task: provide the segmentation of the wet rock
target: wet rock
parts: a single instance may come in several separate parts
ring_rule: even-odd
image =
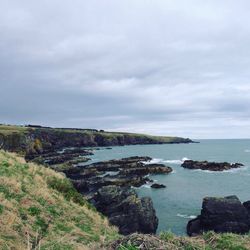
[[[188,222],[187,228],[187,232],[190,236],[202,233],[203,231],[207,231],[212,230],[219,233],[228,232],[243,234],[248,232],[250,228],[249,214],[247,209],[240,201],[236,196],[229,196],[222,198],[210,197],[204,198],[202,206],[201,215],[195,219]]]
[[[200,161],[187,160],[181,165],[183,168],[192,169],[197,169],[215,171],[220,171],[229,170],[235,168],[239,168],[245,165],[242,164],[240,163],[233,163],[233,164],[226,162],[219,162],[221,163],[216,162]]]
[[[163,184],[161,184],[155,183],[151,185],[151,188],[158,189],[162,188],[166,188],[167,187]]]
[[[158,219],[154,210],[152,200],[147,197],[139,198],[135,192],[135,191],[129,188],[124,188],[116,186],[106,186],[99,189],[97,193],[94,197],[92,201],[97,209],[109,218],[110,223],[119,227],[119,232],[126,235],[134,232],[149,233],[155,233],[158,225]]]

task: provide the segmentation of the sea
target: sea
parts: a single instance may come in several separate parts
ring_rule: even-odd
[[[148,196],[152,198],[155,210],[159,220],[158,233],[162,231],[170,231],[178,235],[185,235],[187,222],[200,214],[203,198],[209,196],[222,197],[232,195],[237,195],[242,202],[250,199],[250,139],[216,139],[212,140],[199,140],[200,143],[182,144],[141,145],[120,146],[116,146],[109,150],[105,148],[101,148],[95,151],[90,162],[88,163],[133,156],[150,156],[152,159],[151,163],[161,163],[173,168],[173,172],[167,175],[151,175],[150,177],[156,183],[167,185],[165,189],[153,189],[147,184],[135,189],[140,197]],[[216,172],[200,170],[193,170],[185,169],[180,166],[185,159],[214,161],[218,162],[243,163],[245,167],[221,172]]]

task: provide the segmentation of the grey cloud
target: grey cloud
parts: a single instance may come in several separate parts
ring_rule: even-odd
[[[248,11],[250,4],[247,0],[230,1],[166,0],[148,1],[142,0],[73,1],[46,0],[38,2],[29,0],[19,1],[2,0],[0,4],[0,77],[1,96],[0,101],[0,121],[8,123],[38,123],[51,126],[88,127],[137,132],[207,138],[249,137],[250,109],[250,61],[249,56],[250,32]]]

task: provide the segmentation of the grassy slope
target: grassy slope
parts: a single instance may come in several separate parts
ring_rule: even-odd
[[[107,220],[99,215],[94,209],[89,206],[81,196],[79,197],[70,184],[61,174],[57,173],[50,169],[32,164],[28,164],[22,159],[13,154],[0,151],[0,249],[28,249],[28,244],[35,246],[39,239],[41,239],[40,243],[41,249],[89,249],[86,246],[94,242],[105,242],[118,236],[117,230],[109,226]]]

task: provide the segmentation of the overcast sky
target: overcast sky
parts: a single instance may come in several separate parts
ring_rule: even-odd
[[[118,131],[125,131],[164,135],[174,135],[195,138],[250,138],[250,0],[244,0],[118,0],[44,0],[40,1],[28,0],[0,0],[0,122],[16,124],[38,124],[61,127],[97,128]]]

